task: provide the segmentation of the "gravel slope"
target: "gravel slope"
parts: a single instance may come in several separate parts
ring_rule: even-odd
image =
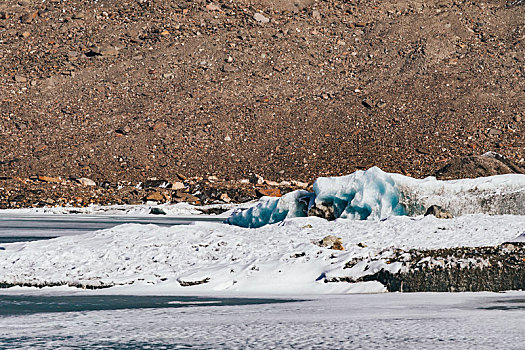
[[[336,175],[375,165],[388,170],[419,176],[432,173],[452,157],[496,150],[517,163],[524,160],[525,60],[525,8],[521,2],[490,1],[485,3],[469,1],[302,1],[267,0],[206,3],[202,1],[34,1],[4,0],[0,7],[0,177],[40,175],[89,177],[99,181],[135,180],[178,173],[190,176],[246,177],[251,171],[272,180],[293,179],[311,180],[321,175]]]

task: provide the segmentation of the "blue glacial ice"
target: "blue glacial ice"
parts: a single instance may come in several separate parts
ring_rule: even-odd
[[[236,211],[225,221],[229,224],[254,228],[282,221],[287,218],[306,217],[311,209],[328,208],[333,211],[332,219],[379,220],[394,216],[406,215],[415,216],[424,214],[426,208],[436,204],[446,209],[454,216],[474,214],[507,215],[525,215],[525,175],[517,174],[499,175],[481,178],[441,181],[433,177],[422,179],[416,179],[398,174],[384,172],[376,166],[365,171],[357,171],[349,175],[340,177],[322,177],[317,179],[313,185],[313,192],[297,191],[289,193],[280,198],[263,198],[252,208]]]
[[[233,213],[226,222],[230,224],[245,227],[255,228],[282,221],[287,218],[308,216],[308,211],[315,205],[321,205],[333,207],[335,218],[344,218],[364,220],[369,219],[381,219],[395,215],[406,215],[406,210],[400,202],[400,192],[392,177],[378,168],[374,167],[366,171],[359,171],[343,177],[322,177],[317,179],[313,185],[313,193],[305,191],[295,191],[287,194],[280,198],[264,198],[254,207]]]
[[[301,190],[288,193],[280,198],[270,197],[264,197],[258,202],[256,206],[247,209],[234,212],[226,221],[229,224],[243,227],[256,228],[269,224],[280,222],[287,218],[307,216],[308,209],[311,207],[315,196],[313,193]]]
[[[376,167],[373,167],[366,171],[357,171],[349,175],[340,177],[322,177],[317,179],[313,185],[313,190],[315,194],[315,204],[328,204],[333,206],[335,218],[345,218],[362,220],[371,219],[383,219],[395,215],[406,215],[405,207],[400,203],[400,192],[393,178],[387,173]]]

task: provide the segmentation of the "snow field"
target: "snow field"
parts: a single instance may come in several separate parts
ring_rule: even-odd
[[[356,257],[388,256],[390,248],[435,248],[495,245],[515,238],[525,232],[525,216],[491,216],[479,214],[444,220],[431,217],[394,217],[381,221],[338,220],[332,223],[316,217],[288,219],[281,223],[252,229],[213,223],[167,227],[129,224],[82,235],[35,242],[4,244],[5,250],[0,250],[0,283],[21,284],[65,284],[93,286],[119,285],[135,288],[166,290],[176,294],[285,295],[381,292],[386,290],[380,283],[374,282],[352,284],[346,283],[324,283],[324,277],[358,277],[384,267],[380,265],[364,268],[343,269],[346,263]],[[345,250],[339,251],[319,247],[317,243],[327,235],[341,236]]]

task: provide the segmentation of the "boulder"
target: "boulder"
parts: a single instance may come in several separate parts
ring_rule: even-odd
[[[57,183],[61,182],[60,178],[56,177],[46,176],[41,176],[43,175],[39,176],[38,175],[38,180],[44,182],[48,182]]]
[[[298,181],[291,181],[291,185],[294,186],[301,188],[304,188],[305,189],[309,187],[309,184],[304,182]]]
[[[227,193],[222,193],[220,196],[220,200],[221,200],[226,203],[230,203],[231,202],[231,198],[229,197]]]
[[[280,186],[279,185],[279,183],[275,181],[267,180],[265,178],[264,183],[265,184],[269,186],[276,187]]]
[[[308,216],[315,216],[323,218],[329,221],[331,221],[335,220],[334,208],[332,204],[330,203],[326,203],[322,202],[324,203],[317,203],[308,210]]]
[[[166,212],[160,208],[151,208],[149,214],[158,215],[166,215]]]
[[[96,182],[88,178],[80,178],[76,180],[78,181],[77,182],[84,186],[96,186]]]
[[[253,15],[254,20],[255,20],[260,23],[269,23],[270,20],[262,14],[260,13],[255,13],[254,17]]]
[[[518,165],[501,155],[493,152],[489,152],[479,156],[472,156],[456,159],[453,160],[434,173],[435,177],[441,180],[446,180],[468,178],[484,177],[496,175],[515,173],[521,174],[525,174],[525,168]]]
[[[208,4],[204,7],[209,11],[220,11],[220,7],[214,4]]]
[[[102,47],[96,47],[92,48],[90,52],[88,52],[88,56],[101,56],[105,57],[118,56],[119,52],[119,51],[116,47],[110,46],[104,46]]]
[[[173,186],[172,185],[169,181],[160,179],[149,179],[144,182],[143,187],[144,189],[153,188],[159,188],[157,187],[164,188],[170,188]]]
[[[185,187],[184,183],[180,182],[175,182],[173,183],[171,188],[174,190],[180,190],[185,188]]]
[[[265,196],[274,197],[280,197],[282,196],[281,192],[279,188],[267,188],[263,189],[257,189],[256,194],[258,198]]]
[[[20,19],[21,23],[28,24],[30,24],[34,19],[38,17],[38,11],[32,11],[34,12],[27,13],[21,16]]]
[[[431,205],[427,210],[424,216],[433,215],[437,218],[442,219],[449,219],[453,218],[453,215],[448,211],[437,205]]]
[[[344,248],[342,244],[341,238],[333,235],[329,235],[325,237],[319,242],[319,246],[335,250],[344,250]]]
[[[15,81],[19,83],[25,83],[27,82],[27,78],[23,76],[19,75],[15,75],[14,78]]]
[[[145,197],[145,200],[150,201],[163,202],[165,199],[164,195],[160,192],[156,191],[149,194]]]
[[[200,199],[197,197],[188,193],[181,191],[176,191],[175,194],[177,198],[174,198],[175,201],[180,202],[184,202],[196,204],[200,203]]]

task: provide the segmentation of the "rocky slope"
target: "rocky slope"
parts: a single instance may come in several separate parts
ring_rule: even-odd
[[[176,175],[241,179],[257,173],[270,180],[299,179],[306,182],[323,175],[339,175],[376,165],[385,170],[418,176],[431,174],[455,156],[477,155],[494,150],[521,165],[525,156],[525,7],[521,1],[454,1],[448,0],[362,1],[265,0],[215,1],[89,0],[61,1],[5,0],[0,5],[0,177],[4,188],[14,181],[40,175],[66,178],[88,177],[98,182],[141,181],[150,178],[175,179]]]

